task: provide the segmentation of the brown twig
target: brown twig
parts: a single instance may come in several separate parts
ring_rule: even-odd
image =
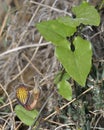
[[[23,55],[25,58],[32,66],[35,70],[36,72],[37,70],[37,73],[41,75],[43,78],[43,74],[38,70],[39,69],[35,67],[35,66],[24,53]]]
[[[8,106],[9,104],[10,106],[10,102],[6,104],[0,107],[0,109],[1,109]],[[15,98],[12,102],[11,100],[11,103],[13,103],[17,101]]]
[[[76,98],[75,98],[60,108],[60,110],[62,110],[73,102],[80,98],[85,94],[94,88],[92,87],[94,86],[91,87],[85,91]],[[47,120],[51,117],[57,113],[57,111],[54,111],[54,112],[45,118],[44,120]]]

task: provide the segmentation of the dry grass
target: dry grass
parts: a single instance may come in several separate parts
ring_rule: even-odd
[[[15,5],[16,9],[9,8],[5,16],[1,26],[0,33],[0,95],[1,99],[0,106],[0,126],[2,130],[7,130],[32,129],[23,125],[20,121],[16,120],[16,116],[14,110],[14,108],[17,103],[15,96],[15,88],[18,84],[23,83],[28,85],[30,89],[38,86],[41,91],[41,95],[39,104],[37,109],[41,109],[44,105],[45,99],[47,102],[47,106],[45,103],[45,109],[43,113],[47,114],[43,114],[45,118],[44,123],[40,123],[40,129],[43,130],[53,129],[58,130],[64,129],[65,125],[68,129],[72,128],[73,130],[76,129],[76,125],[70,118],[68,124],[63,124],[57,121],[49,120],[49,116],[50,117],[54,118],[54,114],[58,115],[56,109],[57,106],[59,106],[58,99],[59,101],[60,97],[57,93],[56,88],[53,82],[55,76],[61,68],[60,64],[57,60],[54,54],[54,47],[50,42],[46,42],[42,36],[40,35],[35,27],[35,24],[41,21],[45,20],[54,19],[60,16],[71,15],[70,11],[71,7],[78,4],[79,2],[78,0],[72,1],[64,0],[66,1],[60,0],[37,0],[37,2],[32,0],[28,1],[29,0],[24,0],[23,4],[20,4],[18,0],[15,0]],[[61,106],[61,110],[70,104],[70,101],[67,105],[64,100]],[[51,113],[53,110],[55,111],[51,116]],[[73,99],[71,102],[75,101],[77,99]],[[49,97],[51,91],[52,95]],[[9,18],[9,24],[7,23]],[[48,95],[48,101],[46,99]]]

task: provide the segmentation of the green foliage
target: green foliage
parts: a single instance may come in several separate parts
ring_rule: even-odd
[[[63,65],[66,70],[71,77],[81,85],[84,86],[86,81],[86,77],[88,74],[90,70],[91,64],[91,59],[92,53],[91,46],[90,42],[79,37],[76,37],[73,43],[74,43],[75,48],[75,52],[73,52],[69,49],[71,48],[68,48],[56,47],[56,55],[60,61]]]
[[[72,98],[72,89],[68,81],[67,81],[70,77],[68,73],[64,72],[66,73],[62,73],[65,71],[60,71],[56,76],[54,80],[54,83],[57,84],[59,94],[64,98],[68,100],[71,100]],[[60,80],[61,78],[61,82]]]
[[[68,99],[66,100],[71,100],[72,98],[72,89],[70,85],[66,80],[63,80],[59,82],[57,86],[58,86],[58,90],[59,94],[63,96],[63,98]]]
[[[19,119],[25,124],[29,126],[31,126],[33,123],[38,114],[38,111],[34,109],[35,110],[29,111],[25,109],[25,108],[20,105],[18,105],[15,107],[15,111]]]
[[[43,35],[46,40],[49,41],[53,42],[54,45],[59,46],[66,47],[66,49],[69,45],[69,42],[67,41],[66,36],[69,36],[73,34],[76,30],[76,28],[74,28],[70,26],[70,27],[64,24],[64,23],[57,20],[52,20],[48,21],[44,21],[40,23],[37,24],[37,27],[42,35]]]
[[[92,54],[91,43],[87,40],[85,40],[79,36],[79,31],[77,35],[75,35],[75,32],[78,31],[77,28],[78,27],[82,24],[87,25],[93,25],[98,26],[100,22],[100,17],[97,11],[94,7],[90,5],[86,2],[83,2],[82,4],[76,7],[73,7],[72,10],[73,14],[77,17],[73,18],[67,16],[59,18],[56,20],[51,20],[42,22],[37,24],[36,26],[40,32],[44,37],[46,40],[50,41],[56,46],[55,53],[57,57],[62,64],[69,76],[70,75],[79,85],[84,86],[85,86],[86,80],[87,77],[90,71],[91,66]],[[69,85],[69,97],[71,97],[71,93],[70,85],[64,80],[58,84],[59,89],[59,93],[68,100],[72,98],[69,98],[65,97],[65,92],[67,96],[67,90]],[[72,43],[74,47],[74,49],[73,51],[71,47]],[[71,40],[68,41],[67,38],[68,36]]]
[[[75,7],[72,8],[72,11],[76,17],[77,18],[72,18],[67,16],[65,17],[59,18],[58,22],[59,21],[62,22],[66,25],[70,27],[71,25],[71,27],[75,27],[80,25],[80,23],[83,23],[85,25],[93,25],[98,26],[100,22],[100,17],[97,11],[94,7],[89,5],[88,3],[84,2],[79,6]],[[95,15],[92,15],[93,14]]]
[[[86,25],[90,24],[88,25],[93,25],[98,26],[100,22],[100,17],[97,11],[94,7],[90,5],[86,2],[83,2],[82,4],[78,6],[73,8],[72,10],[73,12],[76,16],[76,21],[80,22],[78,23],[82,23]]]

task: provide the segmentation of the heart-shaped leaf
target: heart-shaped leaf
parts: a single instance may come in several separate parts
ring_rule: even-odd
[[[76,15],[76,18],[72,18],[67,16],[66,17],[62,17],[58,19],[59,22],[63,22],[65,25],[74,27],[78,26],[82,23],[86,25],[93,25],[98,26],[100,23],[100,18],[99,14],[95,8],[93,8],[95,7],[90,5],[86,2],[84,2],[80,5],[72,8],[72,12]]]
[[[44,37],[46,40],[53,42],[54,45],[58,46],[62,46],[67,47],[69,43],[68,42],[66,39],[66,36],[69,36],[73,34],[76,30],[75,26],[74,28],[70,26],[70,27],[66,25],[61,22],[60,22],[57,20],[51,20],[49,21],[45,21],[37,24],[36,26],[40,32]]]
[[[72,8],[72,12],[76,15],[76,20],[79,21],[79,22],[84,24],[86,25],[90,24],[88,25],[93,25],[98,26],[100,22],[100,17],[97,11],[94,7],[95,6],[88,5],[90,4],[84,1],[81,5],[77,6]]]
[[[86,81],[86,79],[91,67],[91,63],[92,53],[91,44],[90,42],[79,37],[76,37],[73,43],[74,43],[75,49],[75,50],[76,51],[72,52],[69,45],[69,48],[56,47],[56,55],[57,57],[63,65],[66,70],[72,78],[76,81],[82,86],[84,86]]]
[[[60,95],[64,98],[68,100],[71,100],[72,98],[72,89],[70,85],[66,80],[63,80],[59,82],[57,86],[58,86],[58,91]]]
[[[38,111],[34,109],[35,110],[29,111],[25,109],[25,108],[20,105],[18,105],[15,107],[15,111],[19,119],[25,124],[29,126],[31,126],[33,123],[38,114]]]

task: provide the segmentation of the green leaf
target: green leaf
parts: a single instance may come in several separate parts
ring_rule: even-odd
[[[76,15],[76,18],[72,18],[67,16],[66,17],[62,17],[58,19],[59,22],[63,22],[65,25],[69,26],[76,27],[80,25],[82,23],[86,25],[93,25],[98,26],[100,23],[100,17],[97,11],[94,7],[94,6],[89,5],[87,2],[84,2],[80,5],[72,8],[72,12]]]
[[[31,126],[33,123],[38,114],[38,111],[36,110],[29,111],[25,109],[25,108],[20,105],[17,105],[15,108],[15,110],[16,114],[21,121],[25,124],[29,126]]]
[[[72,89],[70,85],[66,80],[63,80],[59,82],[57,86],[58,86],[58,91],[60,95],[64,98],[68,100],[71,100],[72,98]]]
[[[86,25],[90,24],[88,25],[93,25],[98,26],[100,23],[100,17],[97,11],[94,7],[94,6],[89,5],[89,3],[85,2],[84,2],[80,5],[72,8],[73,13],[76,15],[76,20],[79,21],[79,22],[84,24]]]
[[[66,36],[69,36],[73,34],[76,30],[77,29],[70,26],[68,26],[64,24],[63,23],[58,21],[59,20],[51,20],[49,21],[45,21],[37,24],[36,26],[40,32],[44,37],[46,40],[53,42],[54,45],[58,46],[62,46],[67,47],[69,43],[68,42],[66,38]]]
[[[75,49],[75,50],[73,53],[70,48],[70,47],[66,49],[67,48],[57,47],[56,46],[56,50],[55,52],[57,57],[60,61],[70,76],[82,86],[84,86],[86,81],[87,76],[90,70],[91,66],[92,53],[91,44],[90,42],[79,37],[76,37],[73,43],[74,43]]]

